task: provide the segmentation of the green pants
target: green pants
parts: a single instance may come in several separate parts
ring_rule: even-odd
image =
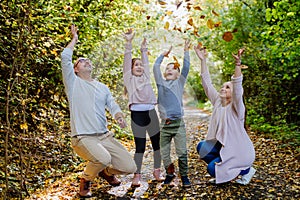
[[[160,145],[161,155],[163,162],[165,168],[167,169],[170,164],[172,164],[171,155],[170,157],[171,146],[171,142],[173,138],[174,140],[175,147],[176,151],[176,154],[178,158],[179,172],[181,176],[187,176],[188,170],[187,148],[186,145],[186,133],[185,124],[183,120],[184,119],[178,119],[176,120],[169,120],[166,124],[166,121],[162,119],[161,126]]]

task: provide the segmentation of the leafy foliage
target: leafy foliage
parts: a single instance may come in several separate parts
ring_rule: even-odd
[[[73,23],[80,28],[78,50],[76,49],[74,57],[81,55],[86,56],[102,41],[106,40],[109,36],[119,34],[136,20],[138,14],[130,16],[129,11],[137,2],[124,0],[114,1],[107,0],[97,1],[76,1],[64,2],[55,0],[51,1],[1,1],[1,5],[0,63],[2,72],[0,76],[1,84],[1,97],[0,101],[1,107],[1,148],[1,155],[4,159],[0,162],[2,178],[0,184],[4,191],[4,198],[6,193],[19,197],[27,195],[37,187],[41,186],[47,177],[58,177],[63,175],[65,171],[73,170],[75,165],[81,162],[72,152],[70,145],[67,101],[63,89],[60,67],[60,52],[70,39],[69,25]],[[112,76],[106,76],[112,80],[120,80],[120,70]],[[104,80],[108,86],[114,89],[117,82]],[[117,133],[119,130],[111,120],[112,125]],[[109,70],[105,74],[110,74],[115,67]],[[119,64],[121,57],[117,57]]]
[[[57,178],[74,169],[82,161],[73,154],[70,145],[67,101],[63,89],[60,67],[60,52],[70,40],[69,24],[74,23],[79,27],[79,42],[74,53],[74,57],[83,56],[91,58],[95,67],[94,76],[109,86],[123,109],[127,110],[127,103],[123,100],[122,67],[123,43],[122,34],[129,26],[135,29],[137,38],[147,37],[149,44],[149,56],[152,63],[156,54],[171,44],[181,52],[174,51],[174,57],[180,61],[182,57],[182,47],[184,37],[201,43],[208,48],[211,70],[216,86],[229,79],[233,71],[233,60],[230,54],[245,45],[246,50],[243,62],[248,68],[243,70],[246,105],[248,109],[248,123],[256,130],[270,134],[296,145],[299,141],[299,79],[299,12],[300,2],[296,0],[230,1],[207,0],[204,4],[193,1],[132,1],[126,0],[70,1],[46,0],[34,1],[25,0],[13,1],[3,0],[0,4],[1,8],[0,29],[0,64],[2,73],[0,75],[0,114],[1,126],[0,144],[1,148],[0,155],[4,158],[0,162],[2,179],[0,181],[0,188],[4,188],[4,194],[10,194],[17,198],[28,196],[32,191],[44,184],[48,177]],[[198,60],[191,54],[191,70],[188,81],[188,93],[193,93],[200,102],[206,101],[199,77]],[[131,130],[121,131],[109,115],[109,128],[121,138]],[[137,56],[139,47],[134,43],[134,55]]]

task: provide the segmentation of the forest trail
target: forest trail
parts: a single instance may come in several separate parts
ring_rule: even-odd
[[[121,186],[115,187],[109,186],[106,182],[99,178],[94,181],[92,190],[94,195],[91,199],[229,199],[300,199],[300,186],[299,153],[297,147],[287,146],[280,141],[265,138],[263,134],[247,131],[254,144],[256,152],[256,159],[254,163],[254,167],[257,171],[250,183],[246,186],[239,185],[233,182],[217,185],[209,183],[210,176],[206,174],[206,164],[200,160],[196,150],[196,146],[199,141],[205,138],[208,126],[208,122],[210,114],[198,109],[190,107],[185,107],[185,115],[184,119],[186,124],[189,166],[189,176],[192,183],[192,187],[188,189],[183,189],[178,174],[177,160],[174,149],[174,145],[172,145],[172,159],[176,167],[177,176],[170,187],[165,186],[152,180],[153,160],[150,141],[147,139],[147,145],[142,168],[142,181],[140,187],[133,189],[130,186],[133,175],[119,176],[122,182]],[[67,176],[51,184],[45,189],[40,190],[27,199],[55,199],[77,199],[76,194],[78,190],[80,172],[75,173],[71,173]],[[134,141],[123,142],[133,156],[134,152]]]

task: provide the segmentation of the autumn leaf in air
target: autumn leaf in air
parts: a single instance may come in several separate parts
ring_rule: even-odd
[[[184,1],[179,1],[177,0],[176,3],[177,10],[179,7],[180,7],[183,2]]]
[[[216,23],[215,22],[214,27],[218,27],[221,26],[222,22],[220,21]]]
[[[168,3],[163,0],[158,0],[158,3],[161,5],[166,5]]]
[[[222,37],[226,42],[230,42],[233,38],[233,36],[231,32],[225,32]]]
[[[200,19],[204,19],[205,17],[205,15],[201,15],[200,18]]]
[[[191,3],[187,3],[187,6],[186,7],[188,11],[190,11],[192,3],[191,5]]]
[[[196,10],[202,11],[202,7],[201,9],[200,5],[195,5],[193,8]]]
[[[168,23],[167,21],[164,26],[164,29],[168,30],[170,25],[169,21]]]
[[[210,19],[208,19],[207,24],[208,28],[213,29],[214,27],[214,22]]]
[[[176,69],[180,68],[180,65],[176,57],[174,56],[173,55],[174,63],[174,69]]]
[[[232,33],[233,33],[237,32],[237,28],[233,29]]]
[[[198,46],[201,48],[203,46],[202,42],[198,42]]]
[[[148,19],[146,20],[148,20],[152,17],[148,15],[146,18]]]
[[[195,36],[200,37],[199,33],[198,35],[198,31],[195,27],[193,34],[194,33]]]
[[[168,16],[172,15],[173,11],[167,11],[165,14]]]
[[[190,18],[187,23],[191,26],[193,26],[193,20],[194,19]]]
[[[212,14],[216,16],[219,16],[219,14],[213,10],[212,9]]]

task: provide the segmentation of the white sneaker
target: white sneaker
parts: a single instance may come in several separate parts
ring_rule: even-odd
[[[248,173],[242,176],[241,178],[236,180],[237,183],[244,185],[246,185],[250,182],[256,171],[253,167],[251,167]]]
[[[208,182],[211,184],[216,184],[216,179],[215,178],[211,178]]]

